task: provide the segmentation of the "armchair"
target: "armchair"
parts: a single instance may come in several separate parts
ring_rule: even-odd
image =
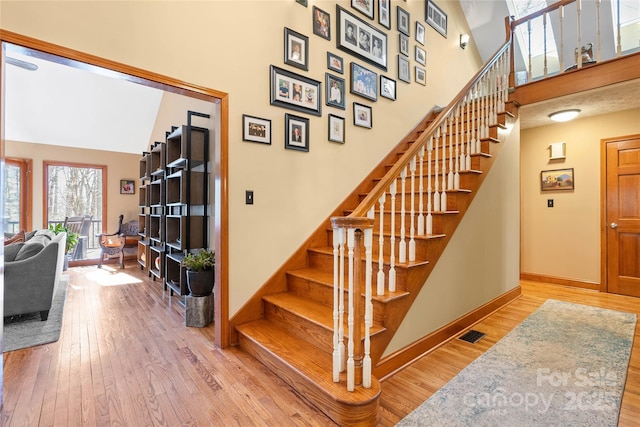
[[[137,247],[137,242],[139,238],[138,234],[137,221],[132,221],[123,224],[123,215],[120,215],[118,229],[115,233],[109,234],[102,234],[98,235],[98,241],[101,249],[101,253],[98,268],[101,268],[104,258],[118,258],[120,267],[124,269],[124,252],[125,248]]]

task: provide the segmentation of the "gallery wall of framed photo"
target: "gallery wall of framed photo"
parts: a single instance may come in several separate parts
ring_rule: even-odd
[[[447,36],[448,19],[446,13],[432,0],[414,2],[385,0],[350,0],[334,2],[292,2],[289,7],[305,9],[306,20],[282,27],[281,60],[269,64],[269,73],[265,80],[269,86],[269,106],[283,108],[282,116],[276,119],[260,117],[251,111],[243,112],[243,141],[272,145],[272,134],[284,134],[284,141],[275,141],[275,144],[291,150],[310,152],[313,145],[327,141],[345,144],[351,129],[374,129],[373,116],[379,104],[402,102],[403,88],[411,86],[412,96],[418,91],[429,91],[429,70],[431,66],[430,38]],[[317,121],[324,122],[327,130],[322,139],[310,127]],[[327,59],[321,64],[311,61],[319,52]],[[304,144],[299,138],[304,135]]]

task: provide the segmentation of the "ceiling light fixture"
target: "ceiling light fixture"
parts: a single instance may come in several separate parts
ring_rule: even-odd
[[[6,63],[31,71],[36,71],[39,67],[35,64],[25,61],[10,57],[6,57]]]
[[[578,116],[578,114],[582,111],[579,109],[570,109],[568,110],[564,110],[552,113],[549,116],[550,119],[557,122],[564,122],[569,121],[573,119]]]

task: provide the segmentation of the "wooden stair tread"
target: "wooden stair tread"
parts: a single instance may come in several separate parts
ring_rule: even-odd
[[[430,262],[426,260],[420,260],[412,262],[401,263],[396,260],[395,267],[398,268],[408,268],[418,266],[422,266],[426,265]],[[326,255],[330,255],[333,256],[333,248],[328,246],[324,247],[317,247],[308,249],[308,251],[311,251]],[[384,259],[385,266],[389,264],[389,260],[387,256]],[[362,260],[364,260],[364,254],[362,254]],[[375,261],[377,262],[377,258]]]
[[[281,293],[268,295],[263,297],[264,300],[280,308],[296,314],[315,324],[323,327],[329,330],[333,330],[334,321],[333,320],[333,309],[323,304],[321,304],[307,298],[304,298],[289,292],[283,292]],[[382,325],[378,325],[374,323],[371,328],[371,335],[384,331],[385,329]]]
[[[262,319],[237,326],[238,332],[257,345],[264,348],[283,363],[289,366],[304,378],[329,394],[337,401],[350,404],[367,403],[377,399],[380,393],[380,385],[378,380],[373,376],[370,389],[359,386],[352,392],[347,392],[345,374],[341,372],[339,384],[332,381],[332,355],[324,350],[309,344],[307,350],[303,352],[299,351],[300,339],[289,333],[284,329],[265,319]]]

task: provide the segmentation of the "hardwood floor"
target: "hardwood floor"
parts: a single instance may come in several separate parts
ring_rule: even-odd
[[[184,313],[176,298],[162,292],[162,285],[149,279],[132,263],[124,271],[108,266],[99,271],[94,265],[69,269],[70,280],[61,336],[59,342],[4,354],[4,407],[1,415],[3,426],[153,425],[160,426],[194,425],[281,426],[328,426],[336,424],[308,404],[259,362],[235,348],[220,350],[212,345],[213,324],[205,328],[184,327]],[[523,320],[548,298],[558,299],[640,314],[640,299],[554,285],[522,281],[522,297],[473,326],[488,335],[475,345],[453,339],[382,382],[379,426],[393,426],[483,352]],[[640,334],[637,328],[622,406],[620,426],[633,426],[640,417]]]

